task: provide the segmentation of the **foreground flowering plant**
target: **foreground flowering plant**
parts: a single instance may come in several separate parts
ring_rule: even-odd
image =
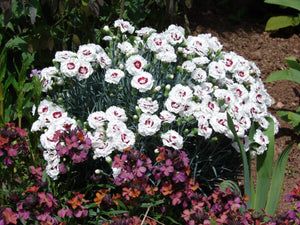
[[[206,196],[198,192],[199,188],[199,183],[193,179],[190,167],[190,161],[185,151],[159,147],[154,152],[156,159],[152,160],[140,151],[128,148],[116,153],[113,162],[109,156],[104,160],[99,159],[91,160],[91,147],[84,131],[78,128],[73,129],[67,128],[65,132],[57,132],[56,136],[60,141],[61,145],[57,145],[57,150],[62,160],[60,167],[60,176],[55,180],[50,179],[45,172],[45,168],[49,165],[47,156],[45,160],[37,160],[39,165],[35,166],[33,164],[38,163],[33,158],[29,158],[27,153],[31,147],[27,139],[26,131],[7,123],[0,133],[0,139],[4,140],[9,133],[10,141],[3,141],[3,146],[13,146],[14,137],[18,137],[18,144],[25,143],[18,154],[13,157],[16,173],[7,173],[4,178],[3,171],[9,170],[12,164],[2,164],[0,198],[0,224],[40,224],[44,225],[85,224],[101,224],[105,225],[122,224],[126,225],[147,224],[151,225],[160,224],[262,224],[270,225],[281,224],[299,224],[300,201],[300,182],[297,183],[298,187],[293,189],[285,200],[294,200],[295,206],[282,215],[274,217],[246,208],[247,196],[243,196],[235,190],[215,188],[211,195]],[[111,174],[105,173],[111,169]],[[87,155],[81,152],[89,152]]]
[[[97,44],[80,45],[77,52],[65,51],[57,52],[53,61],[55,66],[44,68],[40,74],[43,81],[43,91],[48,95],[35,110],[38,114],[38,119],[33,125],[31,130],[43,132],[40,139],[47,163],[46,172],[53,179],[58,179],[64,156],[75,148],[80,161],[85,160],[89,153],[94,160],[114,155],[116,151],[123,152],[124,149],[131,148],[139,149],[153,160],[153,151],[158,146],[165,146],[176,150],[185,149],[192,162],[199,161],[205,152],[200,144],[224,138],[237,149],[237,145],[233,141],[234,137],[227,124],[227,113],[232,117],[237,134],[243,141],[246,151],[250,149],[252,157],[263,154],[266,150],[269,141],[262,131],[268,128],[269,123],[266,118],[271,117],[275,122],[275,133],[278,127],[276,119],[266,110],[271,104],[271,100],[263,85],[258,68],[252,63],[232,52],[229,53],[222,51],[222,46],[217,39],[209,34],[185,37],[185,30],[181,26],[171,25],[163,32],[159,33],[154,29],[146,27],[135,31],[134,27],[126,21],[116,20],[112,29],[105,26],[103,30],[106,49]],[[82,129],[84,141],[92,146],[81,145],[76,135],[63,140],[60,134],[66,132]],[[249,129],[253,123],[255,128],[255,134],[251,142],[248,137]],[[196,165],[190,164],[194,174],[198,173]],[[187,149],[196,149],[192,153]]]

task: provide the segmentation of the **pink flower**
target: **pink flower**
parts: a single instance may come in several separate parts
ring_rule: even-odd
[[[182,192],[176,192],[176,194],[174,194],[174,193],[170,195],[170,197],[172,200],[172,205],[175,205],[173,206],[180,204],[181,202]]]
[[[168,158],[165,162],[165,165],[160,166],[159,170],[164,173],[165,176],[169,176],[171,172],[172,174],[174,171],[174,167],[172,165],[172,161],[169,159]]]
[[[57,215],[62,218],[63,218],[67,215],[69,217],[71,217],[73,213],[72,212],[71,210],[66,207],[62,208],[61,210],[59,210]]]

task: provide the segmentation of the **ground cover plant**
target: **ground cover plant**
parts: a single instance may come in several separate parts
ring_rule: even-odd
[[[24,177],[31,175],[24,194],[8,199],[18,204],[3,208],[3,221],[16,224],[18,220],[25,223],[30,221],[55,224],[64,223],[69,224],[76,221],[86,224],[119,223],[137,223],[161,221],[182,224],[185,220],[187,224],[200,223],[224,223],[230,221],[225,213],[217,214],[213,208],[210,212],[211,200],[215,203],[220,196],[228,197],[224,207],[234,220],[243,219],[238,209],[245,207],[242,197],[228,189],[223,192],[216,190],[212,197],[206,197],[207,187],[214,187],[217,179],[226,178],[226,170],[233,173],[235,168],[225,168],[224,155],[229,152],[230,159],[239,155],[231,145],[234,139],[227,123],[227,113],[233,117],[235,130],[243,140],[250,156],[263,155],[267,148],[269,138],[260,131],[269,128],[267,117],[274,118],[267,111],[267,106],[261,101],[268,102],[268,96],[259,77],[259,71],[254,64],[233,53],[222,52],[222,47],[216,38],[206,35],[185,38],[183,28],[172,25],[163,33],[157,33],[150,28],[140,29],[133,38],[129,38],[134,29],[127,21],[117,20],[114,28],[104,27],[104,39],[108,42],[106,50],[99,45],[91,44],[81,46],[77,53],[68,51],[58,52],[54,60],[55,66],[43,69],[40,74],[43,89],[48,95],[32,112],[39,117],[32,127],[32,132],[40,132],[40,140],[43,151],[43,165],[29,166],[24,171]],[[247,135],[253,121],[254,127],[254,141],[248,149]],[[4,183],[3,200],[7,199],[11,188]],[[217,143],[221,141],[226,144],[224,151]],[[207,158],[217,156],[216,160],[206,163]],[[254,102],[246,95],[253,95]],[[9,143],[4,135],[3,143]],[[8,152],[9,157],[17,154]],[[215,205],[221,213],[221,206]],[[3,168],[9,168],[7,162]],[[188,205],[190,210],[184,211]],[[215,113],[220,117],[214,118]],[[244,114],[249,117],[241,118]]]

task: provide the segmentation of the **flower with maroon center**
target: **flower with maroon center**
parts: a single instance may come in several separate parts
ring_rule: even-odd
[[[127,117],[124,109],[119,107],[113,106],[109,107],[106,111],[106,118],[108,121],[112,121],[116,120],[124,122],[127,121]]]
[[[148,48],[151,48],[149,49],[155,52],[158,52],[162,50],[163,46],[165,46],[167,43],[167,41],[165,37],[161,34],[156,33],[152,33],[148,39],[147,40],[147,44]]]
[[[94,112],[89,115],[87,120],[90,127],[94,129],[101,128],[104,126],[106,119],[106,113],[102,111],[97,111],[95,112]]]
[[[103,53],[99,53],[97,56],[97,60],[99,63],[102,69],[103,68],[107,68],[112,64],[112,60],[109,58],[105,52],[101,52]]]
[[[116,84],[118,84],[120,82],[121,78],[123,78],[125,75],[123,71],[119,69],[108,69],[105,74],[105,81],[109,83]]]
[[[80,80],[86,79],[93,73],[93,69],[90,63],[85,61],[81,61],[80,64],[79,69],[78,67],[77,79]]]
[[[80,64],[79,60],[75,58],[69,58],[69,59],[62,61],[60,66],[60,70],[65,76],[69,77],[73,77],[77,75]]]
[[[183,145],[183,137],[177,133],[177,132],[173,130],[170,130],[165,133],[161,135],[162,140],[164,145],[170,147],[174,148],[175,149],[181,149]]]
[[[142,56],[138,55],[131,55],[127,60],[125,64],[126,69],[128,72],[130,74],[134,76],[139,74],[147,64],[147,62]]]
[[[138,130],[139,134],[143,136],[149,136],[153,135],[160,129],[161,125],[161,119],[156,115],[152,115],[147,113],[143,113],[140,117],[139,119]]]
[[[131,81],[131,86],[139,90],[139,92],[145,92],[152,89],[153,83],[154,81],[152,75],[150,73],[142,71],[139,75],[134,76]]]

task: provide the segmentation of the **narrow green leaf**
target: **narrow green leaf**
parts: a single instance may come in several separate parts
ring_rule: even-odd
[[[269,141],[268,147],[267,151],[263,152],[265,153],[257,156],[257,176],[256,195],[256,199],[254,209],[258,211],[259,211],[266,206],[270,185],[270,181],[271,181],[274,156],[274,121],[270,118],[266,118],[269,122],[269,127],[266,131],[262,132],[268,137]]]
[[[287,70],[283,70],[277,71],[273,73],[267,78],[265,82],[271,82],[275,81],[286,80],[295,82],[300,83],[300,71],[293,69],[289,69]]]
[[[1,52],[0,57],[0,81],[1,83],[4,78],[6,73],[6,62],[7,54],[5,46]]]
[[[294,69],[300,71],[300,65],[294,57],[286,57],[285,59],[288,65],[291,69]]]
[[[269,18],[269,19],[266,24],[265,29],[267,31],[277,30],[279,29],[288,27],[293,26],[297,26],[300,24],[300,20],[298,16],[276,16]]]
[[[279,5],[281,6],[293,8],[299,11],[300,11],[300,1],[298,0],[265,0],[265,3]]]
[[[288,119],[296,122],[300,123],[300,114],[299,113],[295,113],[290,111],[289,113],[288,111]]]
[[[288,155],[294,143],[293,141],[282,153],[281,153],[275,163],[274,168],[270,190],[270,191],[267,204],[265,209],[267,214],[273,216],[274,216],[275,212],[277,208],[281,192],[282,185],[283,183],[285,170],[288,157]]]
[[[251,207],[252,196],[251,193],[251,188],[250,177],[249,168],[247,156],[241,141],[236,132],[232,119],[228,113],[227,114],[227,119],[228,125],[236,140],[240,149],[240,150],[242,157],[243,165],[244,179],[244,183],[245,193],[248,197],[249,199],[250,200],[246,202],[247,208],[250,209]]]
[[[182,224],[178,222],[171,217],[170,216],[166,216],[166,218],[172,222],[174,224],[180,224],[178,225]]]

